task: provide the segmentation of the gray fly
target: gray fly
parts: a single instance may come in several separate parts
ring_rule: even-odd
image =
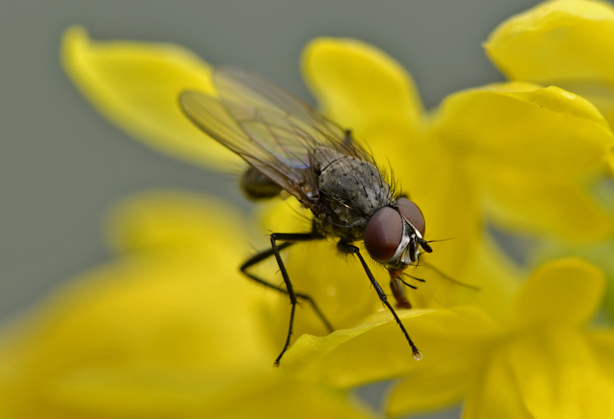
[[[290,344],[297,299],[308,301],[329,330],[333,328],[315,302],[307,295],[295,291],[279,252],[295,243],[335,237],[339,251],[358,258],[383,304],[390,310],[408,342],[416,360],[421,360],[422,356],[368,266],[356,243],[363,242],[370,257],[385,267],[390,275],[390,286],[398,308],[411,308],[402,284],[415,288],[400,278],[407,267],[417,264],[421,251],[432,252],[425,238],[425,220],[419,207],[405,196],[395,193],[370,155],[352,137],[350,131],[343,129],[288,92],[254,74],[239,69],[217,68],[213,75],[217,97],[194,91],[184,91],[180,97],[180,105],[187,116],[203,131],[246,161],[250,165],[240,180],[245,195],[254,200],[277,197],[284,191],[296,198],[313,213],[311,232],[270,234],[271,248],[257,254],[241,265],[241,271],[249,278],[288,295],[291,303],[290,325],[283,349],[274,362],[277,366]],[[275,285],[251,273],[249,268],[271,257],[275,257],[286,287]]]

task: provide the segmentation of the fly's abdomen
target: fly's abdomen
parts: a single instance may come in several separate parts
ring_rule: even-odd
[[[240,180],[240,187],[241,189],[248,199],[254,200],[269,199],[278,196],[283,188],[273,181],[258,170],[251,166],[242,174]]]

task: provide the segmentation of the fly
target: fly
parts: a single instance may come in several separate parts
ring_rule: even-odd
[[[291,303],[290,321],[285,344],[275,363],[276,367],[290,345],[297,300],[302,299],[309,303],[331,333],[334,329],[312,298],[295,290],[279,253],[294,243],[336,238],[339,251],[358,258],[383,304],[389,309],[409,344],[415,359],[420,360],[422,356],[368,266],[357,244],[363,242],[370,257],[388,270],[390,277],[390,286],[398,308],[410,308],[411,304],[404,293],[403,284],[415,288],[401,279],[404,269],[416,264],[422,251],[429,253],[433,251],[424,237],[426,221],[419,207],[405,196],[395,194],[372,158],[352,137],[351,132],[343,129],[288,92],[254,74],[239,69],[219,68],[214,71],[213,78],[218,97],[194,91],[185,91],[180,96],[180,105],[187,116],[204,132],[245,160],[250,165],[242,176],[240,185],[247,197],[253,200],[273,198],[285,193],[296,197],[313,215],[311,231],[295,233],[272,233],[270,237],[271,247],[251,257],[239,268],[246,276],[259,283],[288,295]],[[275,257],[286,287],[275,285],[251,273],[249,268],[271,257]]]

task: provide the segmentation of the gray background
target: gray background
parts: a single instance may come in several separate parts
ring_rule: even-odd
[[[301,48],[311,38],[324,35],[356,37],[380,47],[398,60],[412,73],[426,106],[432,108],[446,95],[454,91],[503,79],[484,55],[481,45],[493,28],[504,19],[538,4],[531,0],[289,1],[285,0],[199,1],[104,1],[2,0],[0,7],[0,128],[2,135],[0,209],[0,320],[6,319],[34,303],[70,276],[110,259],[102,242],[100,227],[106,209],[121,198],[149,188],[173,188],[224,195],[245,209],[250,208],[234,189],[235,181],[230,176],[209,172],[159,154],[134,141],[95,112],[65,77],[59,64],[58,49],[63,30],[73,24],[84,24],[94,39],[128,39],[179,43],[193,50],[211,63],[237,65],[251,69],[308,99],[298,67]]]

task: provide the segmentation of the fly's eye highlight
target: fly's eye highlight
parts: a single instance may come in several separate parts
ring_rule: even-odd
[[[397,203],[400,212],[406,220],[408,220],[412,225],[420,234],[423,238],[425,233],[425,220],[423,215],[419,207],[414,203],[408,199],[404,198],[398,198]]]
[[[392,258],[400,244],[402,239],[403,227],[403,222],[398,212],[389,207],[383,207],[376,212],[369,220],[365,229],[364,236],[364,243],[367,250],[372,258],[380,262],[387,261]]]

